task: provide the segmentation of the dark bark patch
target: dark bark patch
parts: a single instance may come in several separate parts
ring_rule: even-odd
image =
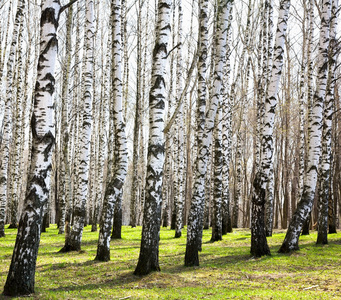
[[[43,27],[46,23],[50,23],[54,25],[55,29],[59,28],[58,27],[58,16],[56,19],[55,15],[56,15],[55,11],[56,10],[51,7],[47,7],[46,9],[42,11],[40,26]]]

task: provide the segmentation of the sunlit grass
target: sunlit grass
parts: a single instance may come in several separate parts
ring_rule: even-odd
[[[210,243],[211,231],[205,229],[203,239],[203,249],[200,255],[201,267],[183,267],[186,239],[186,229],[180,239],[173,239],[174,231],[162,228],[160,244],[160,262],[161,272],[142,277],[133,276],[139,253],[141,228],[123,227],[122,239],[111,241],[111,262],[95,262],[98,233],[91,233],[90,227],[86,227],[83,235],[82,252],[58,253],[64,244],[64,236],[58,235],[56,227],[52,226],[42,235],[37,264],[36,277],[36,293],[27,299],[206,299],[341,299],[341,233],[329,235],[329,246],[315,246],[316,232],[312,232],[309,236],[302,236],[300,240],[301,250],[290,255],[278,254],[277,251],[284,238],[285,231],[275,231],[274,236],[268,239],[272,255],[258,259],[252,258],[249,253],[250,247],[250,230],[238,229],[224,237],[220,242]],[[5,238],[0,238],[0,290],[4,286],[14,245],[16,230],[7,229]]]

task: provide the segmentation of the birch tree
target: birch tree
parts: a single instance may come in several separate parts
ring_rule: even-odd
[[[7,62],[6,96],[4,117],[0,129],[2,132],[0,147],[0,238],[5,235],[4,229],[6,214],[7,199],[9,194],[8,176],[8,172],[10,153],[10,147],[12,136],[12,112],[14,103],[13,99],[14,77],[13,73],[15,64],[15,59],[19,33],[21,22],[22,24],[23,18],[24,0],[19,0],[15,18],[12,39],[9,56]],[[17,228],[17,203],[14,203],[16,206],[14,210],[14,215],[12,215],[12,220],[14,217],[14,228]]]
[[[63,72],[62,98],[61,109],[62,114],[61,119],[61,140],[60,145],[61,151],[59,167],[59,203],[60,207],[59,230],[59,235],[64,233],[66,210],[66,204],[71,202],[71,183],[69,161],[69,141],[68,110],[68,92],[70,73],[72,53],[71,48],[71,33],[73,12],[72,5],[68,11],[68,13],[66,24],[66,37],[65,44],[66,54]]]
[[[281,0],[280,5],[274,48],[273,64],[265,104],[264,118],[263,123],[261,145],[261,154],[260,165],[253,182],[252,209],[251,232],[251,254],[256,257],[260,257],[264,255],[269,255],[270,251],[266,240],[264,215],[265,211],[266,190],[273,159],[273,133],[275,110],[277,103],[277,97],[281,75],[282,65],[283,67],[284,47],[290,3],[290,0]]]
[[[52,152],[55,141],[54,108],[53,97],[55,86],[54,72],[58,47],[58,42],[56,34],[58,26],[59,17],[62,11],[66,9],[73,1],[65,6],[61,7],[60,2],[56,0],[46,0],[42,2],[40,45],[40,51],[37,69],[38,71],[34,97],[34,107],[31,120],[32,142],[31,162],[25,198],[24,207],[20,220],[17,236],[10,267],[4,289],[4,295],[13,296],[27,295],[34,293],[34,281],[36,262],[40,240],[41,228],[45,207],[47,204],[50,186],[50,175],[52,168]]]
[[[304,178],[303,192],[294,214],[291,220],[284,240],[279,250],[280,253],[286,253],[300,249],[299,248],[298,243],[303,223],[304,223],[312,209],[317,179],[317,172],[321,149],[321,133],[323,110],[327,84],[328,70],[327,65],[330,29],[331,7],[331,0],[322,0],[321,27],[319,41],[319,51],[317,63],[318,76],[312,112],[309,118],[308,131],[309,136],[308,149],[307,166]]]
[[[199,265],[199,257],[198,252],[201,247],[201,243],[203,222],[203,214],[205,194],[205,174],[207,170],[207,162],[212,139],[212,134],[216,114],[221,102],[222,83],[224,62],[226,58],[227,40],[227,30],[229,19],[229,9],[234,1],[228,0],[219,2],[218,7],[218,14],[222,17],[218,17],[219,23],[219,34],[217,29],[217,48],[216,52],[217,58],[215,69],[215,76],[213,86],[212,100],[208,109],[206,119],[204,119],[204,131],[202,137],[199,136],[201,128],[199,126],[201,119],[197,120],[199,130],[197,139],[198,151],[196,162],[195,180],[193,189],[193,193],[188,220],[187,236],[187,240],[185,258],[185,266],[192,266]],[[200,12],[201,20],[201,25],[202,35],[200,36],[201,42],[204,43],[199,50],[199,60],[198,65],[203,68],[198,68],[199,77],[198,92],[198,109],[201,109],[200,106],[205,104],[204,100],[206,92],[206,86],[200,80],[205,80],[206,66],[205,60],[206,54],[206,41],[202,41],[206,36],[205,30],[207,30],[207,3],[203,1]],[[201,115],[198,112],[197,117]]]
[[[158,3],[156,29],[156,37],[152,60],[152,68],[151,87],[149,95],[149,135],[147,161],[147,166],[144,210],[141,245],[138,263],[134,273],[136,275],[144,275],[154,271],[159,271],[159,237],[161,217],[162,195],[162,181],[164,157],[164,111],[166,95],[165,81],[168,51],[167,48],[171,29],[170,24],[171,0],[159,0]]]
[[[80,146],[78,173],[78,177],[79,183],[77,187],[76,197],[74,201],[73,216],[73,225],[70,234],[65,241],[65,245],[61,250],[62,252],[75,251],[79,251],[81,248],[81,242],[85,220],[86,208],[86,202],[88,194],[89,167],[90,159],[90,144],[91,138],[92,116],[93,86],[93,69],[94,31],[94,0],[86,0],[86,6],[85,51],[85,63],[84,86],[84,93],[83,97],[84,101]]]
[[[176,213],[175,228],[175,237],[177,238],[181,237],[181,232],[183,225],[183,219],[184,197],[183,189],[184,161],[184,148],[183,115],[183,105],[181,104],[181,108],[180,108],[177,116],[178,122],[178,129],[177,133],[178,137],[177,144],[177,153],[176,157],[177,161],[177,173],[174,180],[177,180],[177,193],[174,201]],[[182,56],[182,39],[183,29],[182,31],[183,23],[183,19],[182,4],[180,0],[178,2],[178,28],[177,32],[178,36],[178,45],[176,61],[176,102],[180,101],[183,88],[182,79],[182,70],[183,72],[182,63],[183,65]]]
[[[127,144],[125,132],[125,124],[123,119],[122,94],[122,74],[121,69],[122,65],[121,56],[121,0],[112,0],[111,5],[112,46],[112,83],[114,107],[113,108],[113,119],[115,134],[114,157],[114,168],[110,179],[107,183],[104,198],[103,210],[101,220],[96,259],[102,261],[106,261],[110,260],[110,232],[112,227],[113,219],[114,207],[116,203],[122,195],[123,190],[123,186],[127,172],[128,165],[127,156]],[[108,176],[110,176],[111,170],[108,170]]]
[[[318,234],[317,239],[317,244],[328,244],[328,219],[329,199],[331,199],[331,171],[332,155],[331,151],[332,129],[332,118],[334,110],[333,104],[334,100],[335,76],[336,55],[336,51],[335,47],[336,43],[336,34],[338,11],[338,0],[332,0],[330,27],[330,43],[328,57],[328,76],[323,120],[322,131],[322,151],[320,173],[321,171],[321,182],[319,200]]]

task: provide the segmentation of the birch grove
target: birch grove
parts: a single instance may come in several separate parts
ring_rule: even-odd
[[[134,274],[141,276],[160,270],[159,247],[162,241],[160,226],[181,244],[185,266],[199,266],[199,252],[209,243],[229,239],[233,230],[250,230],[250,257],[271,255],[267,238],[287,229],[281,248],[272,250],[287,253],[298,250],[300,235],[316,234],[316,245],[328,244],[329,234],[339,232],[341,212],[340,64],[339,47],[340,43],[339,0],[306,1],[274,0],[237,1],[229,0],[208,1],[160,0],[85,0],[5,0],[0,3],[0,239],[7,240],[9,227],[18,232],[4,293],[11,296],[27,295],[34,292],[34,278],[40,235],[50,231],[49,226],[66,236],[61,250],[67,258],[80,252],[84,233],[96,235],[97,249],[95,260],[106,262],[113,258],[119,239],[126,239],[126,225],[141,231],[140,251]]]

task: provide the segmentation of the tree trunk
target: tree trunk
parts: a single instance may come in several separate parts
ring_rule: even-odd
[[[221,103],[222,82],[224,61],[226,58],[226,49],[227,33],[226,29],[229,22],[229,9],[233,2],[228,0],[219,2],[218,12],[222,16],[218,18],[219,22],[223,22],[220,26],[220,32],[217,28],[217,49],[217,57],[215,74],[212,98],[205,122],[204,131],[201,138],[202,125],[199,112],[197,116],[198,127],[197,138],[198,152],[196,160],[196,169],[195,180],[193,190],[193,195],[188,219],[187,238],[185,261],[185,266],[195,266],[199,265],[199,257],[198,252],[201,248],[201,243],[203,224],[203,210],[205,195],[204,187],[205,177],[212,138],[212,134],[216,113]],[[207,45],[205,40],[207,33],[207,2],[203,0],[200,14],[202,23],[200,27],[202,31],[201,42],[203,44],[199,53],[199,66],[205,65],[198,69],[199,74],[198,95],[199,102],[198,109],[203,109],[206,92],[205,76],[206,70],[206,57]]]
[[[12,40],[7,65],[6,90],[5,110],[3,120],[0,129],[2,136],[0,144],[0,237],[5,236],[4,228],[6,216],[7,199],[10,194],[8,179],[8,172],[10,161],[10,146],[12,137],[13,125],[12,116],[13,94],[14,77],[13,73],[15,64],[15,56],[20,28],[23,18],[24,0],[19,0],[18,4],[14,24]],[[17,228],[17,210],[18,202],[11,202],[11,228]]]
[[[31,163],[25,199],[24,207],[19,224],[18,232],[8,275],[4,289],[4,295],[13,296],[27,295],[34,292],[34,281],[36,262],[40,238],[42,221],[44,213],[44,208],[47,204],[50,186],[50,175],[52,168],[52,152],[55,141],[54,113],[53,96],[55,79],[54,78],[54,72],[58,46],[58,42],[56,36],[60,11],[60,5],[59,1],[53,0],[47,0],[42,2],[40,48],[40,53],[38,63],[38,72],[34,95],[34,108],[31,121],[32,139],[32,144]]]
[[[335,49],[336,39],[338,0],[332,0],[332,13],[330,29],[329,55],[328,60],[328,78],[324,111],[322,131],[322,154],[320,171],[321,173],[321,179],[319,203],[318,231],[317,244],[328,244],[328,214],[329,202],[331,194],[331,187],[330,183],[331,176],[332,154],[331,148],[332,132],[332,121],[334,109],[334,99],[335,77],[336,53]]]
[[[73,212],[73,222],[70,234],[69,239],[65,241],[65,245],[61,251],[64,252],[81,250],[81,243],[84,225],[86,220],[86,203],[88,195],[89,166],[90,158],[90,146],[91,136],[92,118],[93,84],[93,68],[94,34],[94,4],[93,0],[86,0],[86,17],[85,40],[85,62],[84,85],[84,105],[82,125],[80,140],[80,163],[78,167],[78,174],[79,182],[77,189]]]
[[[168,52],[167,47],[170,34],[170,22],[171,2],[168,0],[159,0],[158,4],[156,30],[156,39],[153,53],[152,64],[152,69],[151,88],[149,96],[149,107],[150,111],[149,126],[150,124],[147,160],[147,167],[143,223],[140,253],[138,263],[134,273],[136,275],[145,275],[153,271],[160,271],[159,262],[159,236],[161,220],[162,194],[162,180],[164,157],[164,133],[163,135],[164,124],[163,115],[164,111],[166,94],[165,83],[167,56]]]
[[[215,129],[215,143],[214,152],[215,150],[214,159],[214,180],[213,199],[213,203],[214,207],[213,212],[212,234],[211,241],[213,242],[222,240],[222,166],[223,168],[222,161],[223,163],[222,156],[222,110],[221,112],[222,107],[219,107],[219,112],[217,113]]]
[[[320,36],[319,44],[318,71],[318,77],[312,112],[309,121],[309,140],[308,151],[307,168],[304,179],[304,187],[301,199],[298,204],[295,212],[290,222],[289,227],[282,245],[279,250],[280,253],[287,253],[299,249],[298,243],[303,223],[305,222],[312,208],[314,198],[317,179],[317,169],[320,157],[321,143],[321,130],[324,101],[327,83],[327,63],[329,39],[329,24],[331,12],[331,4],[330,0],[323,0]]]
[[[176,177],[178,189],[178,193],[175,197],[176,220],[175,225],[175,238],[180,238],[182,233],[183,223],[184,196],[184,184],[183,180],[184,176],[184,136],[183,123],[184,125],[183,105],[181,104],[181,108],[180,108],[177,116],[178,122],[178,145],[177,153],[178,151],[177,160],[177,173]],[[176,103],[180,100],[183,89],[182,78],[183,70],[182,66],[183,62],[182,57],[182,28],[183,16],[181,0],[178,0],[178,28],[177,32],[178,36],[178,44],[176,64]]]
[[[261,156],[260,165],[253,183],[254,191],[252,197],[252,209],[251,232],[251,254],[257,257],[270,254],[270,252],[265,235],[264,219],[264,215],[266,196],[266,189],[269,179],[269,175],[273,162],[273,133],[275,110],[277,103],[277,98],[283,63],[284,45],[287,27],[287,23],[290,4],[290,0],[281,0],[280,5],[274,50],[274,56],[271,76],[269,82],[265,104],[265,108],[262,132],[261,151]]]
[[[121,234],[122,214],[122,204],[123,185],[126,177],[128,164],[127,157],[127,142],[125,132],[125,124],[123,119],[122,106],[122,99],[121,48],[121,4],[120,0],[112,0],[111,5],[112,46],[112,83],[114,104],[113,111],[113,120],[115,136],[114,155],[114,167],[111,178],[110,175],[112,170],[108,169],[107,182],[104,198],[103,208],[98,241],[97,254],[95,260],[104,261],[110,260],[110,233],[113,223],[114,208],[120,210],[115,215],[115,237]]]

